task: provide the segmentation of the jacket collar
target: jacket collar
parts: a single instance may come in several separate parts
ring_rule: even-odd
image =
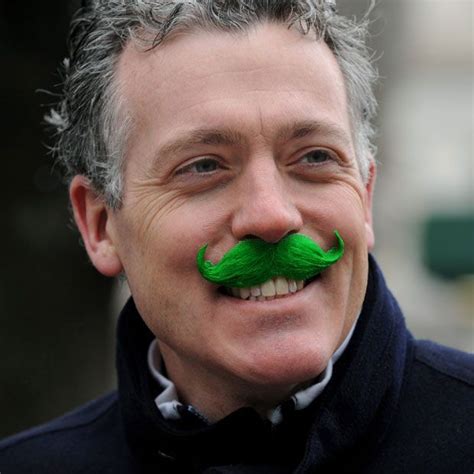
[[[320,397],[309,407],[286,418],[286,422],[274,429],[250,408],[242,408],[215,424],[207,427],[190,417],[179,423],[171,423],[163,419],[154,402],[159,389],[149,373],[147,366],[147,350],[154,337],[139,315],[132,298],[128,301],[120,316],[118,328],[117,364],[119,388],[119,400],[125,432],[131,449],[143,469],[153,469],[159,464],[167,463],[170,469],[185,469],[181,472],[201,471],[208,465],[232,465],[243,463],[263,466],[263,472],[270,467],[261,463],[273,461],[275,465],[271,472],[277,472],[277,466],[287,465],[298,466],[297,472],[305,472],[309,468],[329,466],[337,459],[351,459],[353,463],[359,461],[380,443],[392,418],[400,395],[406,359],[411,339],[405,327],[403,316],[395,300],[386,286],[382,274],[373,258],[369,256],[369,274],[367,290],[361,314],[349,346],[335,366],[332,379]],[[224,472],[235,472],[230,468]]]

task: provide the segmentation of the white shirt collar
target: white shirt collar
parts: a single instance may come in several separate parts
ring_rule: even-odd
[[[152,376],[163,389],[161,393],[155,398],[155,404],[165,419],[175,420],[182,418],[177,408],[182,405],[178,400],[177,392],[174,383],[162,374],[161,357],[157,341],[155,338],[149,346],[148,355],[148,366]],[[331,357],[326,368],[318,378],[316,383],[294,394],[291,398],[294,403],[295,410],[302,410],[311,404],[322,392],[331,379],[334,365],[341,356],[347,347],[355,329],[357,319],[347,336]],[[282,404],[267,413],[267,418],[275,425],[280,423],[283,419],[282,410]]]

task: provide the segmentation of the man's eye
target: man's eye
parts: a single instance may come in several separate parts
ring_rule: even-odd
[[[328,151],[322,150],[314,150],[302,156],[302,161],[304,161],[310,164],[317,164],[324,163],[324,162],[332,160],[332,156],[331,155]]]
[[[215,171],[220,167],[217,161],[209,158],[210,159],[203,159],[189,164],[178,170],[177,174],[193,173],[202,174],[211,173]]]

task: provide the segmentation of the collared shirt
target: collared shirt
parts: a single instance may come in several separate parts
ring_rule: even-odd
[[[155,404],[165,419],[176,420],[182,418],[178,408],[184,406],[178,399],[178,395],[174,383],[162,374],[162,361],[157,341],[155,338],[149,346],[148,355],[148,363],[149,369],[153,377],[163,389],[161,393],[155,399]],[[311,404],[322,392],[331,379],[334,365],[341,356],[348,345],[356,326],[357,319],[347,336],[334,353],[328,363],[327,367],[320,375],[312,385],[295,393],[290,399],[295,410],[302,410]],[[267,417],[270,422],[275,425],[280,423],[283,419],[283,405],[280,405],[275,408],[268,411]],[[206,418],[193,407],[189,405],[189,409],[204,419]]]

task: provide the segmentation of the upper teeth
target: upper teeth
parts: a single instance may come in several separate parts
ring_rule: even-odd
[[[266,282],[259,285],[248,288],[231,288],[230,290],[233,296],[243,299],[256,300],[262,301],[268,299],[273,299],[278,296],[283,296],[288,294],[297,292],[299,290],[303,289],[304,285],[304,281],[289,280],[283,277],[277,277],[272,279],[271,279]]]

